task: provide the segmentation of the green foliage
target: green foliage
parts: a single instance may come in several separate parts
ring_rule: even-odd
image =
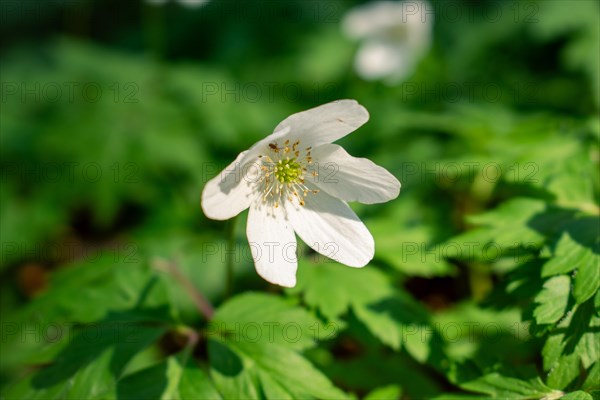
[[[365,398],[367,400],[389,400],[396,399],[400,398],[402,392],[400,387],[393,385],[384,387],[378,388],[369,393]]]
[[[544,384],[538,376],[526,379],[526,375],[519,377],[507,376],[498,372],[489,372],[477,369],[471,370],[469,366],[461,370],[457,371],[455,377],[453,377],[458,385],[467,390],[480,393],[486,394],[493,397],[512,399],[526,399],[553,398],[563,393],[552,389]]]
[[[343,2],[213,2],[190,10],[175,2],[160,7],[128,2],[115,11],[112,2],[30,2],[36,13],[3,1],[0,7],[3,16],[0,207],[2,257],[0,261],[0,399],[416,399],[598,399],[600,395],[600,105],[599,12],[597,1],[430,2],[435,16],[434,45],[412,74],[396,86],[360,80],[351,67],[358,45],[344,36],[338,23],[350,5]],[[241,214],[230,239],[225,224],[205,219],[198,204],[202,187],[239,153],[264,136],[289,114],[340,98],[355,98],[370,111],[370,122],[339,142],[353,155],[367,157],[391,171],[402,183],[401,197],[384,205],[351,205],[375,237],[375,258],[364,269],[347,268],[301,247],[296,287],[284,290],[267,284],[255,274]],[[199,292],[214,306],[214,314],[199,312]],[[233,260],[234,283],[229,291],[226,276],[227,260]],[[502,94],[491,99],[486,86]],[[463,18],[450,18],[454,6]]]
[[[333,386],[331,382],[297,351],[313,345],[324,330],[317,320],[302,309],[289,305],[278,297],[259,294],[243,294],[224,304],[216,314],[211,323],[217,328],[213,334],[210,329],[208,349],[211,362],[211,374],[217,386],[225,398],[283,398],[287,399],[304,398],[345,398],[344,393]]]
[[[159,364],[129,375],[118,383],[117,392],[119,398],[128,399],[150,398],[171,399],[203,399],[218,400],[222,398],[211,382],[206,373],[191,361],[189,361],[189,354],[171,356]]]

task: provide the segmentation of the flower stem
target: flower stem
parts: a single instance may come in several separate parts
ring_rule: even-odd
[[[226,261],[225,294],[225,298],[229,298],[233,293],[234,269],[234,260],[233,253],[235,249],[235,230],[236,222],[237,218],[232,218],[227,224],[226,230],[227,242]]]
[[[188,294],[202,315],[209,321],[211,320],[214,314],[214,308],[208,300],[189,280],[181,271],[176,262],[170,260],[156,259],[154,263],[155,268],[169,273],[183,288]]]

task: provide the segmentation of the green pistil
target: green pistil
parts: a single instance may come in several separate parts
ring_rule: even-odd
[[[298,182],[301,178],[302,174],[302,168],[295,158],[279,160],[275,168],[275,177],[279,182],[283,184],[294,183]]]

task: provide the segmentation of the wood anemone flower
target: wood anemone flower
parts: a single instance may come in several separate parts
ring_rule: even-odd
[[[259,275],[269,282],[287,287],[295,287],[297,264],[295,233],[315,251],[343,264],[353,267],[364,267],[374,257],[374,241],[371,234],[346,202],[354,201],[370,204],[386,202],[398,197],[401,183],[386,170],[367,159],[351,157],[341,146],[331,143],[354,131],[368,121],[369,115],[366,109],[354,100],[340,100],[289,116],[276,127],[273,133],[243,152],[221,173],[206,184],[202,194],[202,208],[207,217],[218,220],[230,219],[248,208],[247,235],[256,269]]]

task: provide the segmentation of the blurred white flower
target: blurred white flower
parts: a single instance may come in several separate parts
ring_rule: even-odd
[[[269,282],[288,287],[295,287],[297,264],[295,233],[315,251],[351,267],[364,267],[374,256],[374,242],[370,232],[348,205],[346,201],[356,201],[367,204],[386,202],[397,197],[400,190],[400,182],[386,170],[367,159],[351,157],[341,146],[331,143],[352,132],[367,122],[369,115],[365,108],[353,100],[340,100],[289,116],[279,124],[273,133],[243,152],[219,175],[207,183],[202,194],[202,208],[207,217],[218,220],[230,219],[249,207],[247,235],[256,269],[259,275]]]
[[[208,3],[211,0],[175,0],[173,1],[185,7],[190,8],[196,8],[201,7]],[[155,6],[162,6],[166,4],[169,0],[145,0],[146,3]]]
[[[211,0],[178,0],[177,2],[182,5],[189,8],[195,8],[203,6],[209,2]]]
[[[367,80],[384,80],[389,83],[395,83],[411,74],[419,61],[430,48],[432,36],[433,18],[433,10],[428,2],[420,0],[412,1],[381,1],[370,3],[356,7],[348,12],[344,18],[342,25],[344,32],[351,38],[361,42],[355,58],[355,69],[358,75]]]

